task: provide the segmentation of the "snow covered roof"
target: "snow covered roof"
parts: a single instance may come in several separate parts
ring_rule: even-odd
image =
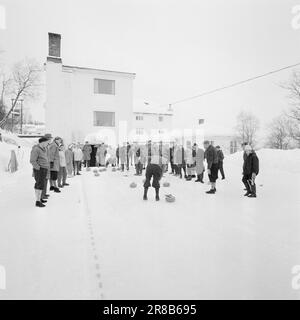
[[[136,113],[151,114],[168,115],[172,116],[173,115],[173,111],[171,111],[167,108],[169,107],[162,107],[157,103],[151,102],[147,100],[137,99],[135,99],[133,105],[133,112]]]

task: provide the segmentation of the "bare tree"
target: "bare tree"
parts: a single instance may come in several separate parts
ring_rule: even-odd
[[[256,141],[256,136],[260,126],[259,121],[259,120],[256,116],[251,113],[244,112],[240,112],[240,113],[237,118],[237,124],[235,128],[237,138],[239,142],[247,142],[253,146],[255,145]]]
[[[280,86],[287,90],[288,90],[288,97],[290,101],[291,108],[290,109],[286,114],[291,120],[289,127],[291,137],[298,142],[299,148],[300,146],[300,71],[299,70],[293,72],[290,80],[286,83]]]
[[[18,102],[21,98],[25,100],[26,99],[34,99],[39,95],[42,84],[41,77],[41,73],[42,69],[39,64],[32,60],[26,60],[15,64],[15,65],[12,71],[12,77],[10,81],[10,89],[8,94],[12,100],[12,104],[1,121],[0,122],[0,127],[3,127],[16,106]]]
[[[6,113],[5,96],[6,94],[9,90],[9,86],[11,82],[11,80],[7,74],[5,73],[4,68],[1,68],[0,66],[0,121],[3,119]]]
[[[289,149],[291,146],[291,141],[292,139],[290,133],[291,120],[287,117],[284,115],[277,117],[273,119],[269,126],[269,134],[267,138],[267,146],[273,149]]]

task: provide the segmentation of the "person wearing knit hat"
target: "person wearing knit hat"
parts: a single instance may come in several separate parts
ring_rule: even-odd
[[[34,185],[36,200],[36,207],[45,207],[45,203],[48,201],[42,199],[42,190],[44,189],[44,185],[49,165],[46,148],[48,143],[48,138],[43,137],[38,140],[39,144],[32,147],[30,158],[30,162],[33,167],[33,173],[35,180],[35,187]]]

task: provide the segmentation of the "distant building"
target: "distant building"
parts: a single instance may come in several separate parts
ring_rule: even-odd
[[[80,141],[81,143],[89,135],[96,135],[104,140],[110,140],[112,131],[116,139],[118,140],[120,132],[120,122],[127,132],[131,129],[132,125],[133,101],[133,80],[136,78],[134,73],[104,70],[74,66],[64,65],[61,58],[61,36],[58,34],[49,33],[49,55],[45,64],[46,74],[46,110],[45,114],[46,126],[46,131],[64,138],[67,143]],[[117,141],[107,141],[110,143],[117,143]]]
[[[134,103],[133,112],[132,127],[133,127],[131,140],[141,141],[145,141],[149,139],[159,141],[164,140],[168,140],[168,133],[171,133],[173,126],[173,111],[167,108],[161,107],[156,104],[152,103],[142,100],[135,100]]]
[[[205,135],[204,138],[209,141],[215,146],[219,145],[222,148],[223,152],[227,154],[231,154],[236,152],[241,149],[237,141],[236,137],[235,137],[231,135]]]

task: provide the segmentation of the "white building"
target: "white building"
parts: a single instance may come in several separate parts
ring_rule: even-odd
[[[130,138],[134,141],[134,140],[143,142],[148,140],[165,141],[163,140],[170,141],[169,134],[173,129],[173,113],[171,109],[165,108],[153,103],[148,102],[144,100],[135,100],[134,103],[133,111],[132,128],[133,126],[132,134]]]
[[[133,100],[133,81],[135,78],[135,73],[130,73],[95,69],[64,65],[61,58],[61,36],[58,34],[49,33],[49,55],[45,64],[46,72],[46,130],[54,135],[62,136],[67,143],[80,141],[83,142],[87,136],[96,136],[111,144],[118,144],[119,136],[126,141],[127,139],[126,135],[132,126]],[[92,144],[100,141],[89,141]]]

